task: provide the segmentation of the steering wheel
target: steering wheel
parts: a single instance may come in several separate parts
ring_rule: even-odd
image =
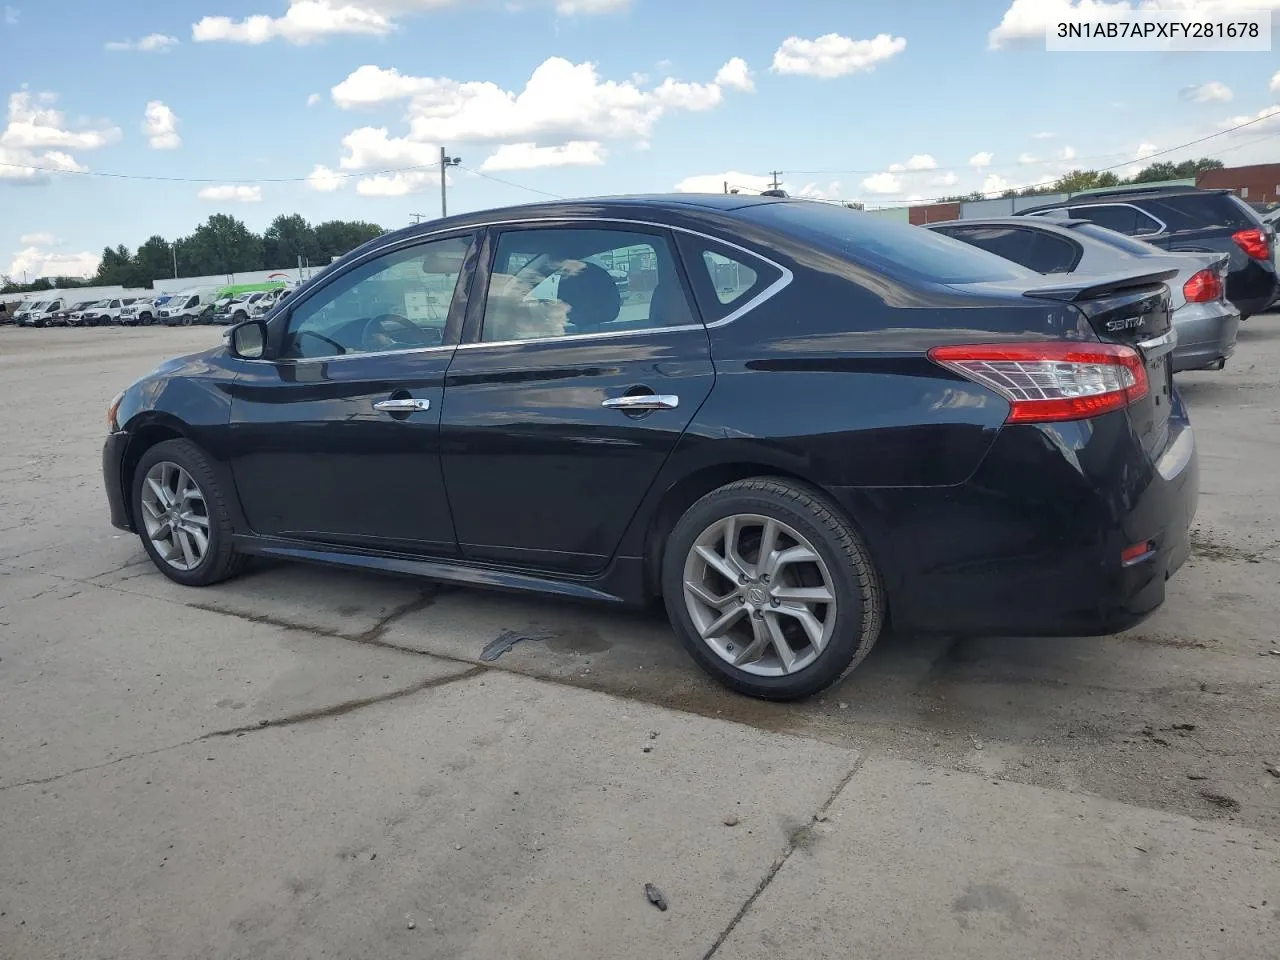
[[[398,347],[429,346],[433,345],[432,340],[423,329],[406,318],[395,314],[387,313],[373,317],[366,323],[362,335],[362,343],[367,350],[392,349]],[[408,337],[397,337],[392,330],[404,332]]]
[[[306,329],[296,330],[293,336],[295,343],[303,337],[309,337],[314,338],[333,348],[336,354],[345,354],[347,351],[346,347],[329,337],[311,330]],[[301,356],[305,356],[304,352]]]

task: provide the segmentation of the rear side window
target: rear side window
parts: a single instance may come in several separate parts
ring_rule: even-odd
[[[778,268],[742,250],[715,242],[700,236],[677,233],[677,244],[687,269],[698,307],[706,322],[715,322],[742,308],[779,279],[781,274]]]
[[[891,220],[885,217],[812,201],[792,201],[753,206],[739,211],[739,215],[840,254],[892,276],[947,284],[1020,279],[1029,275],[1029,271],[1011,262],[964,243],[923,228]]]
[[[1071,271],[1079,261],[1082,252],[1077,244],[1043,230],[1011,226],[954,227],[940,231],[1042,274],[1066,273]]]
[[[1127,204],[1100,204],[1071,207],[1069,212],[1071,216],[1088,220],[1105,228],[1132,236],[1155,234],[1162,232],[1162,224],[1133,205]]]
[[[1255,228],[1261,225],[1260,220],[1249,207],[1231,194],[1215,193],[1200,193],[1144,198],[1141,202],[1143,207],[1164,221],[1173,231],[1219,228],[1235,230]]]
[[[1155,255],[1166,255],[1166,251],[1152,244],[1091,223],[1077,225],[1074,230],[1135,257],[1145,257]]]

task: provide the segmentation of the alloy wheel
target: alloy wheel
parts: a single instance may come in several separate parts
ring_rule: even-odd
[[[142,485],[140,500],[146,534],[157,554],[168,564],[178,570],[190,571],[199,566],[208,552],[210,520],[204,494],[186,469],[171,461],[159,461],[148,470]]]
[[[724,661],[745,672],[760,676],[782,676],[797,673],[812,665],[830,641],[837,616],[836,592],[831,574],[816,548],[795,528],[772,517],[739,513],[714,522],[698,536],[686,557],[683,580],[685,605],[700,639]]]

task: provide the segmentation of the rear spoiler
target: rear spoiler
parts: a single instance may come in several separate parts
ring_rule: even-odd
[[[1159,284],[1176,276],[1179,271],[1174,268],[1143,273],[1118,273],[1090,276],[1082,276],[1075,282],[1049,285],[1026,290],[1023,295],[1032,298],[1074,302],[1096,298],[1123,290]]]

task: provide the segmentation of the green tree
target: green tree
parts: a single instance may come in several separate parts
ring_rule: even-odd
[[[307,263],[321,262],[321,249],[315,230],[305,218],[298,214],[277,216],[263,235],[265,268],[270,269],[297,267],[300,256]]]
[[[134,256],[134,272],[141,286],[149,286],[156,279],[172,277],[173,273],[172,245],[160,235],[153,235],[138,248]]]
[[[227,214],[213,214],[207,221],[196,228],[192,235],[179,241],[180,273],[200,275],[215,275],[257,270],[263,267],[263,239],[248,229],[244,222]]]
[[[131,279],[132,259],[130,252],[123,244],[113,249],[109,246],[104,248],[99,267],[94,279],[99,285],[125,285]]]
[[[359,221],[328,221],[315,226],[315,233],[319,248],[319,260],[325,263],[333,257],[342,255],[385,232],[376,224]]]

